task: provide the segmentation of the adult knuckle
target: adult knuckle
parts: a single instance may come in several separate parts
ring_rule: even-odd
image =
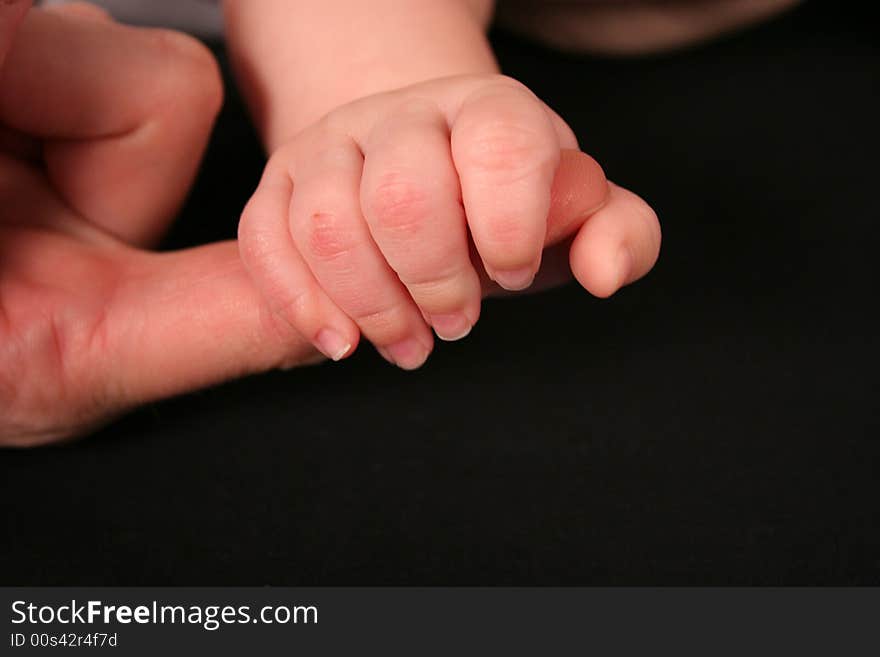
[[[198,66],[217,65],[209,49],[198,39],[185,33],[170,29],[162,28],[155,28],[149,31],[155,49],[167,56],[176,63],[186,62]]]
[[[109,12],[103,8],[82,0],[74,0],[58,6],[58,10],[71,13],[77,15],[103,20],[111,20],[111,16]],[[0,0],[0,5],[5,4],[22,4],[22,0]]]
[[[176,108],[184,104],[191,114],[214,117],[223,103],[223,83],[218,63],[212,53],[201,41],[187,34],[167,29],[155,29],[150,31],[150,43],[159,56],[160,61],[164,62],[162,75],[155,78],[161,85],[155,90],[157,99]]]

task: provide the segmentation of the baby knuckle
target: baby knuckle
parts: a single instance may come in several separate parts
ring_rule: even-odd
[[[402,260],[396,269],[401,281],[408,286],[411,284],[416,285],[437,281],[451,280],[463,273],[465,264],[470,265],[467,246],[451,241],[433,240],[429,243],[423,244],[413,256]]]
[[[466,302],[467,292],[466,279],[463,280],[462,272],[456,271],[437,271],[403,280],[412,297],[423,307],[428,307],[434,310],[441,306],[445,308],[454,308],[462,306]]]
[[[380,229],[395,233],[411,234],[418,231],[430,215],[431,209],[430,197],[421,186],[397,175],[387,175],[382,178],[369,194],[369,212]]]
[[[347,230],[343,227],[339,216],[336,212],[320,211],[313,211],[308,214],[307,237],[308,250],[319,259],[328,261],[340,259],[351,253],[355,247],[354,241]]]
[[[285,142],[276,148],[266,163],[263,176],[264,179],[277,179],[286,174],[292,178],[292,171],[297,160],[298,148],[299,145],[297,140],[291,140]]]
[[[486,240],[491,244],[497,245],[506,255],[515,256],[517,251],[524,249],[523,244],[529,244],[531,235],[527,227],[520,218],[502,215],[490,218],[486,223],[483,229],[485,233]]]
[[[268,292],[269,306],[273,312],[294,328],[307,327],[313,325],[317,309],[317,304],[314,296],[309,289],[287,289],[283,291],[277,290]]]
[[[648,255],[652,266],[658,260],[661,249],[662,241],[662,228],[656,213],[652,208],[648,207],[644,219],[644,224],[648,233],[647,241],[648,245]]]
[[[344,115],[337,109],[326,114],[301,133],[299,139],[311,148],[316,150],[322,148],[324,144],[336,141],[339,135],[345,134],[348,128]]]
[[[440,109],[436,101],[430,98],[420,95],[405,96],[394,108],[391,116],[398,117],[440,115]]]
[[[459,146],[461,153],[469,165],[486,173],[494,174],[512,182],[552,163],[558,154],[555,144],[550,143],[542,131],[523,121],[499,119],[479,125]]]
[[[525,93],[534,98],[534,96],[530,89],[524,84],[518,80],[508,75],[502,74],[493,74],[490,79],[491,85],[508,90],[513,90]]]
[[[285,365],[291,365],[301,362],[303,347],[302,340],[304,336],[291,321],[270,307],[263,307],[259,316],[261,335],[266,337],[267,343],[266,347],[277,355],[273,359],[276,367],[284,369]]]
[[[374,327],[386,328],[395,324],[394,319],[397,315],[394,302],[379,290],[365,290],[348,301],[345,312],[357,323],[362,327],[376,328]]]
[[[249,204],[244,210],[239,221],[237,236],[240,252],[245,260],[254,260],[259,258],[265,250],[266,244],[263,216],[253,209]]]

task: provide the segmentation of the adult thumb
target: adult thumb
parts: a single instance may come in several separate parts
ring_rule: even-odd
[[[545,249],[575,234],[586,220],[606,203],[609,191],[608,183],[601,167],[592,157],[580,151],[566,149],[561,152],[561,160],[554,179],[551,192],[551,203],[548,215]]]

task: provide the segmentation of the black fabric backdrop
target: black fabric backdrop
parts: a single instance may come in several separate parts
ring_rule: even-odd
[[[876,34],[858,3],[813,3],[771,24],[688,53],[632,62],[560,55],[502,33],[494,36],[505,71],[525,81],[563,115],[613,179],[641,193],[659,210],[665,232],[662,258],[651,276],[609,301],[597,301],[573,286],[526,298],[490,302],[471,338],[439,347],[422,372],[404,374],[387,365],[367,346],[349,362],[260,376],[143,408],[83,442],[38,451],[0,452],[0,584],[880,584],[878,346],[876,250],[880,236],[877,176],[880,54]],[[238,214],[260,174],[261,154],[238,99],[230,94],[199,182],[166,246],[172,248],[233,236]]]

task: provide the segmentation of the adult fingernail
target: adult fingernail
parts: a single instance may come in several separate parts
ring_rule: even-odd
[[[419,368],[426,361],[429,354],[429,350],[414,338],[408,338],[399,342],[379,350],[382,355],[388,360],[402,369],[407,370],[413,370]]]
[[[454,341],[459,340],[467,336],[472,329],[472,325],[469,319],[462,313],[451,313],[449,314],[435,314],[429,316],[429,321],[437,336],[444,341]]]
[[[348,354],[351,349],[351,343],[344,338],[340,333],[333,329],[325,328],[320,331],[317,335],[315,340],[317,348],[327,357],[334,361],[338,361]]]
[[[519,269],[496,271],[493,277],[496,282],[505,289],[511,291],[519,291],[528,288],[533,282],[535,275],[535,270],[529,267]]]

